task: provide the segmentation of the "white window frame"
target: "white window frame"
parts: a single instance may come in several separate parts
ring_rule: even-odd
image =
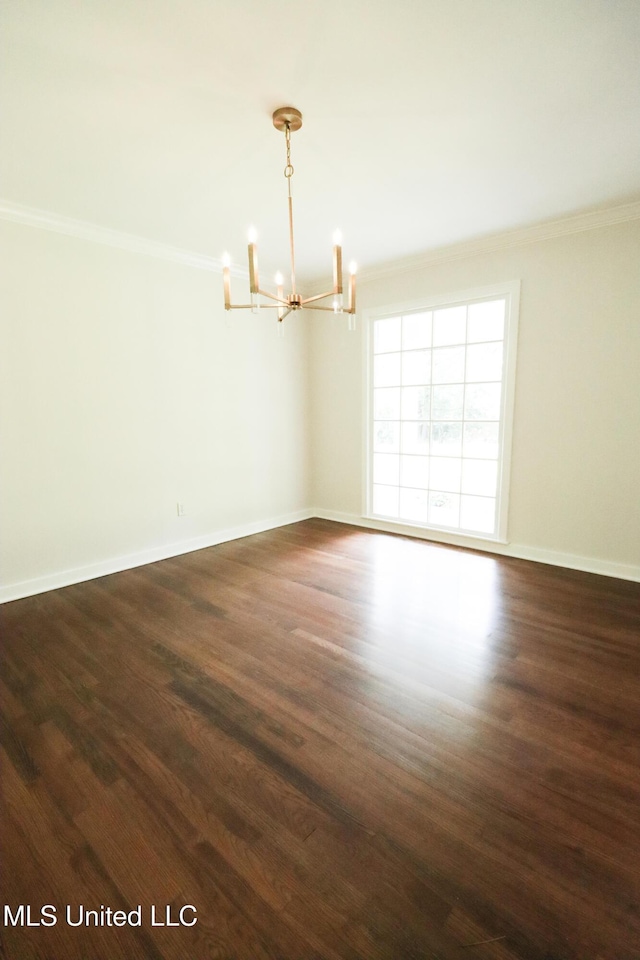
[[[511,462],[520,289],[520,280],[515,280],[453,293],[425,297],[414,301],[392,304],[364,311],[364,386],[365,392],[364,405],[366,424],[364,443],[363,517],[377,524],[384,524],[390,528],[405,528],[409,532],[427,531],[437,536],[458,540],[470,539],[508,544],[508,514]],[[501,402],[496,516],[497,521],[495,534],[482,533],[402,519],[385,519],[372,512],[373,424],[373,339],[374,321],[446,306],[454,306],[505,297],[504,357]]]

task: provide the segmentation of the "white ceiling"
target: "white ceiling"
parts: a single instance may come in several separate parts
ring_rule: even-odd
[[[284,137],[271,126],[272,109],[290,103],[304,112],[304,128],[292,138],[298,267],[309,276],[329,270],[332,229],[342,227],[346,256],[368,266],[467,239],[640,198],[640,0],[226,0],[5,0],[2,11],[2,146],[0,194],[6,199],[216,257],[226,248],[243,261],[247,225],[258,227],[263,259],[286,264],[286,201]]]

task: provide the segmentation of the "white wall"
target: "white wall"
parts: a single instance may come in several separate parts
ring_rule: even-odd
[[[284,339],[270,318],[221,310],[221,277],[202,270],[23,225],[2,223],[0,392],[0,600],[24,595],[312,514],[361,522],[363,461],[363,323],[351,334],[344,318],[314,314],[288,317]],[[397,270],[359,285],[359,311],[519,278],[522,284],[508,547],[503,552],[640,580],[640,220],[488,253]],[[185,503],[186,516],[177,518],[176,501]],[[468,540],[469,545],[499,549],[482,541]]]
[[[640,221],[629,222],[449,261],[429,262],[359,283],[359,311],[518,279],[522,281],[509,522],[509,546],[502,552],[640,579]],[[364,412],[363,407],[363,322],[355,335],[346,333],[335,324],[313,324],[312,359],[313,500],[319,514],[358,522],[363,508],[362,497]],[[449,540],[491,550],[498,549],[484,542],[453,537]]]
[[[212,542],[229,533],[266,527],[308,513],[308,331],[303,317],[289,317],[283,339],[272,316],[222,310],[222,279],[213,273],[22,225],[0,222],[2,242],[0,396],[0,523],[2,564],[0,598],[7,599]],[[176,501],[184,501],[186,516],[178,519]]]

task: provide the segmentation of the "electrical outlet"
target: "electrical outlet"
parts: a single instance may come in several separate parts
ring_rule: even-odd
[[[177,502],[177,515],[182,518],[185,514],[184,502]]]

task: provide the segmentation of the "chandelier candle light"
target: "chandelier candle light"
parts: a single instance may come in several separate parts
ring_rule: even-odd
[[[259,308],[271,308],[277,310],[278,321],[282,321],[290,312],[302,309],[324,310],[339,314],[355,315],[356,292],[355,283],[356,265],[353,261],[349,266],[348,304],[346,309],[343,304],[342,239],[340,231],[336,231],[333,238],[333,290],[304,299],[296,290],[295,259],[291,181],[294,171],[291,161],[291,133],[302,127],[302,114],[294,107],[280,107],[272,114],[275,128],[285,133],[286,145],[286,165],[283,173],[287,181],[291,284],[291,292],[285,295],[283,275],[279,272],[275,275],[276,294],[260,289],[257,254],[257,237],[255,229],[250,228],[248,238],[248,247],[250,298],[250,304],[231,304],[230,256],[226,253],[222,257],[225,309],[251,309],[255,312]],[[324,305],[319,302],[333,296],[332,306]],[[261,304],[258,297],[268,298],[276,303]]]

